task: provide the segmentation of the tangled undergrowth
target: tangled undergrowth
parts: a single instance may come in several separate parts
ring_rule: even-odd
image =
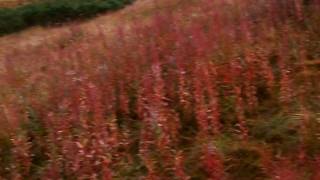
[[[201,0],[175,11],[163,10],[156,12],[151,23],[143,23],[136,19],[129,28],[118,27],[111,38],[98,28],[100,34],[89,36],[76,26],[70,28],[70,33],[57,42],[26,50],[16,50],[7,56],[0,78],[0,97],[1,105],[0,114],[2,126],[0,146],[0,175],[6,179],[176,179],[209,179],[213,180],[234,179],[238,180],[265,179],[298,180],[303,179],[320,180],[320,123],[319,91],[320,45],[320,1],[285,0],[236,0],[232,2]]]

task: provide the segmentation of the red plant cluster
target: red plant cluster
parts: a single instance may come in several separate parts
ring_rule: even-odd
[[[318,106],[315,102],[319,101],[318,68],[314,66],[319,58],[319,48],[315,44],[319,42],[319,1],[278,0],[258,1],[249,0],[219,1],[203,0],[167,10],[157,11],[151,21],[142,23],[137,20],[128,28],[120,27],[111,35],[97,27],[98,35],[89,35],[76,26],[58,42],[27,50],[19,50],[7,56],[0,79],[2,85],[0,117],[16,128],[7,131],[11,139],[7,148],[9,152],[1,151],[2,155],[13,156],[6,161],[1,159],[0,169],[1,177],[9,179],[24,179],[23,177],[46,179],[179,179],[183,180],[192,179],[294,179],[318,177],[320,145],[318,138],[320,125],[317,120]],[[236,154],[255,151],[259,155],[250,160],[246,155],[238,156]],[[304,153],[303,164],[294,160],[301,157]],[[229,170],[238,167],[240,172]],[[280,116],[279,122],[272,124]]]

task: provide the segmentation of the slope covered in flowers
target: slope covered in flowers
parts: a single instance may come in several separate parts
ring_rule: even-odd
[[[320,28],[320,0],[301,1],[297,0],[278,1],[274,0],[245,0],[223,1],[199,0],[181,4],[174,8],[155,7],[151,20],[147,22],[134,19],[130,26],[120,26],[111,34],[106,34],[103,28],[96,28],[97,34],[88,34],[78,26],[71,27],[70,32],[55,42],[24,50],[15,50],[5,58],[0,77],[1,129],[0,176],[6,179],[148,179],[210,179],[214,180],[229,179],[244,180],[257,179],[316,180],[320,178],[319,101]]]

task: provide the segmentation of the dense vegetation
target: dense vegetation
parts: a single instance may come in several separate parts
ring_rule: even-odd
[[[320,61],[320,0],[312,0],[308,6],[297,0],[236,0],[232,3],[222,0],[198,0],[193,2],[186,0],[177,7],[155,13],[151,21],[143,22],[136,18],[129,28],[120,27],[110,34],[98,28],[98,35],[89,35],[75,25],[58,42],[45,44],[34,49],[16,50],[7,56],[0,73],[0,119],[2,129],[0,143],[0,174],[3,179],[99,179],[137,179],[160,180],[172,179],[183,180],[192,179],[231,180],[320,180],[320,85],[319,81]]]
[[[25,5],[14,8],[0,8],[0,36],[6,34],[18,31],[30,26],[37,25],[53,25],[64,22],[81,18],[86,18],[91,17],[99,13],[109,10],[115,10],[123,7],[128,4],[134,0],[46,0],[44,1],[39,1]]]

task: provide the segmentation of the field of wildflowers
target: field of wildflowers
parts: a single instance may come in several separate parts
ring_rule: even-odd
[[[0,72],[0,176],[4,179],[110,179],[185,180],[191,179],[198,180],[260,180],[264,179],[281,180],[320,180],[320,83],[320,0],[232,0],[199,0],[184,3],[177,10],[156,8],[150,22],[144,22],[134,19],[131,27],[118,27],[111,36],[105,33],[103,28],[97,27],[98,35],[89,35],[76,25],[58,41],[27,49],[15,49],[7,55]]]

